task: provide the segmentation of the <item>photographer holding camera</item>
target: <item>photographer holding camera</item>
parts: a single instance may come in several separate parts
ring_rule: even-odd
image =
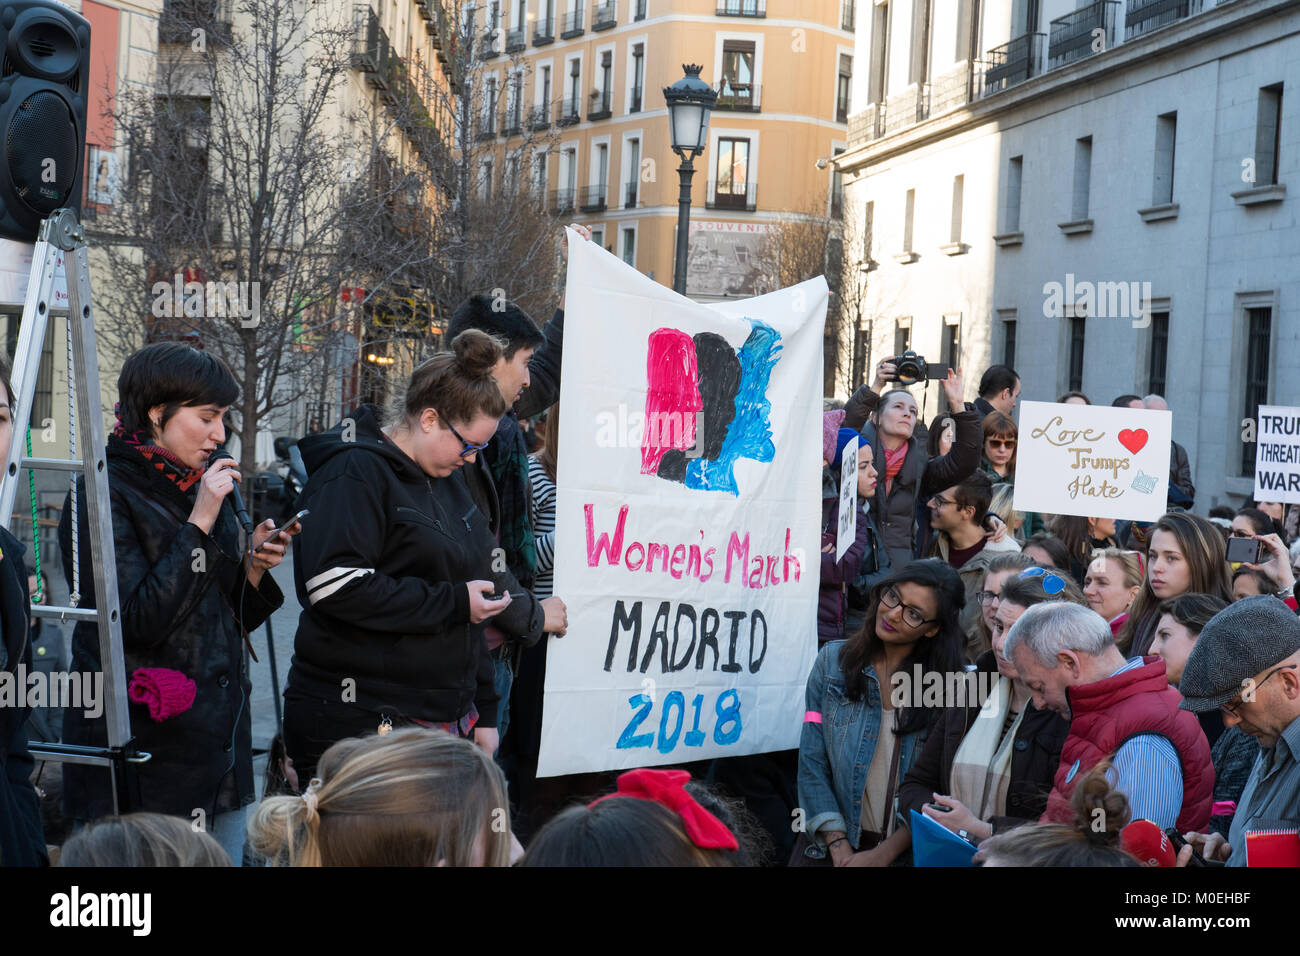
[[[847,402],[843,426],[858,430],[870,445],[881,477],[870,504],[871,514],[882,535],[892,565],[899,568],[928,551],[928,511],[924,504],[934,495],[963,481],[979,467],[982,435],[978,413],[964,406],[961,371],[928,365],[923,358],[910,351],[880,361],[872,386],[862,385]],[[904,386],[938,376],[952,412],[956,433],[949,453],[932,458],[915,435],[919,405]],[[891,390],[885,390],[890,382],[900,383]]]

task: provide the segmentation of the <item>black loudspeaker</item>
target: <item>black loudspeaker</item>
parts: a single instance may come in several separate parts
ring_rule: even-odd
[[[57,208],[68,207],[80,211],[85,151],[90,48],[90,24],[84,17],[50,0],[21,0],[0,6],[0,50],[4,51],[0,74],[0,135],[3,139],[0,155],[0,236],[33,243],[41,221]]]

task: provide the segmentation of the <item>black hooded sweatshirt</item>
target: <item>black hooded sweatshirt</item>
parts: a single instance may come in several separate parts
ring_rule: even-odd
[[[364,404],[329,431],[302,439],[299,444],[310,478],[295,507],[312,511],[294,540],[294,574],[301,613],[286,695],[304,694],[344,702],[373,713],[436,722],[456,721],[477,706],[480,727],[496,727],[497,699],[492,683],[493,669],[481,628],[471,627],[467,581],[489,579],[493,536],[463,482],[429,477],[382,432],[374,406]]]

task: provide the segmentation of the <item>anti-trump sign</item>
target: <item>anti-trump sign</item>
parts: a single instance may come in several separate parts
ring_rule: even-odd
[[[1289,503],[1300,503],[1300,408],[1281,406],[1260,406],[1257,414],[1255,485],[1254,500]]]
[[[817,648],[815,620],[820,565],[822,340],[828,289],[821,278],[754,299],[706,307],[684,299],[571,232],[558,458],[554,593],[567,603],[567,636],[548,640],[539,776],[628,768],[788,749],[797,746],[804,707],[804,688]]]
[[[1013,506],[1016,510],[1092,517],[1154,521],[1166,512],[1171,442],[1171,412],[1088,405],[1022,402],[1020,409]]]

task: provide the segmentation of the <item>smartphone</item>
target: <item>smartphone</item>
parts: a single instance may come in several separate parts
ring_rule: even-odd
[[[1264,543],[1251,538],[1237,537],[1230,537],[1227,542],[1226,559],[1229,564],[1242,563],[1259,564],[1265,552]]]
[[[1221,867],[1225,865],[1222,861],[1214,860],[1206,860],[1198,851],[1194,850],[1188,865],[1192,867]],[[1169,839],[1176,854],[1181,851],[1182,847],[1189,845],[1180,832],[1175,828],[1167,828],[1164,832]]]
[[[311,512],[307,508],[300,511],[282,525],[274,529],[263,543],[263,545],[273,540],[279,534],[299,522]],[[260,547],[254,550],[260,550]]]
[[[488,596],[485,600],[496,601],[511,597],[508,591],[500,593],[494,593]]]
[[[936,803],[929,803],[928,806],[932,809],[939,812],[951,812],[952,807]]]

